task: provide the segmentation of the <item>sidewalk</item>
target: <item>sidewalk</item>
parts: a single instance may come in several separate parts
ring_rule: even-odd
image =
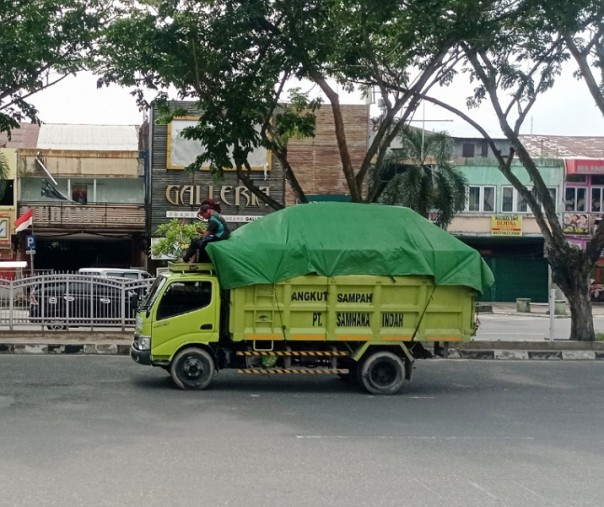
[[[520,359],[543,360],[604,360],[604,341],[588,342],[581,342],[566,340],[546,340],[540,341],[528,340],[500,339],[496,341],[471,340],[463,343],[450,343],[448,358],[465,359],[504,359],[511,360]],[[489,302],[477,304],[478,315],[491,314],[521,321],[526,318],[536,318],[550,319],[549,306],[545,303],[530,303],[530,312],[518,312],[516,303]],[[592,306],[592,314],[594,318],[601,319],[604,315],[604,305],[595,302]],[[563,315],[553,315],[556,320],[570,320],[570,313],[566,307]]]
[[[67,332],[18,331],[11,333],[0,330],[0,354],[56,354],[101,355],[129,355],[133,332],[94,332],[84,329],[74,329]],[[572,342],[567,340],[521,341],[510,338],[493,341],[475,340],[460,343],[452,342],[448,344],[447,359],[487,359],[604,360],[604,341],[588,342]],[[526,317],[549,318],[547,304],[531,304],[531,313],[517,312],[515,303],[497,303],[480,303],[478,316],[488,313],[521,321]],[[593,317],[604,317],[604,304],[593,304]],[[555,315],[555,319],[570,319],[570,315]]]
[[[517,312],[516,307],[516,303],[512,302],[486,302],[484,303],[478,303],[477,306],[479,313],[490,313],[508,315],[514,315],[519,317],[524,316],[539,316],[549,318],[549,307],[547,303],[537,303],[531,302],[530,307],[530,312]],[[597,317],[604,316],[604,303],[592,303],[592,316]],[[570,318],[570,313],[567,307],[565,315],[555,315],[556,318]]]
[[[92,332],[88,330],[74,330],[67,332],[16,331],[12,333],[4,332],[0,337],[0,354],[87,354],[110,355],[128,355],[132,338],[132,332]]]

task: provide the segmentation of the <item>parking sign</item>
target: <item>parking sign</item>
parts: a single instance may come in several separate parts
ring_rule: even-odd
[[[31,251],[29,250],[34,250],[36,249],[36,245],[35,236],[33,235],[27,235],[26,238],[26,250]]]

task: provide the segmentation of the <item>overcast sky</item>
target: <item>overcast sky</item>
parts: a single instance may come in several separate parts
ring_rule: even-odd
[[[39,109],[40,118],[46,123],[89,124],[142,124],[144,114],[139,111],[128,90],[115,86],[100,89],[96,89],[96,78],[89,73],[82,73],[75,77],[69,77],[57,84],[33,96],[30,101]],[[539,99],[525,123],[521,133],[579,136],[604,136],[604,118],[595,105],[584,84],[573,79],[569,73],[561,77],[555,87]],[[454,135],[475,135],[475,131],[446,111],[438,110],[429,104],[417,110],[413,124],[420,127],[425,118],[424,127],[429,130],[445,130]],[[489,106],[485,105],[478,110],[469,111],[470,115],[487,129],[491,135],[499,136],[500,132]],[[458,108],[463,108],[469,90],[460,83],[441,92],[438,96],[456,104]],[[348,96],[344,99],[347,103],[362,102],[353,96]],[[374,104],[371,115],[378,115],[377,108]]]

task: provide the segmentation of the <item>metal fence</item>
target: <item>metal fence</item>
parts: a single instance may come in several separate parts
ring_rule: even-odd
[[[10,280],[0,278],[0,329],[19,330],[65,330],[75,328],[88,328],[92,331],[96,328],[114,328],[123,330],[134,327],[135,321],[136,300],[141,298],[155,279],[134,280],[118,278],[106,278],[70,273],[38,274],[20,277]]]

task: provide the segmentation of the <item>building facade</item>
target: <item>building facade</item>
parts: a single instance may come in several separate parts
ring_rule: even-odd
[[[548,266],[544,254],[543,236],[528,205],[500,171],[496,160],[483,140],[478,138],[455,138],[454,143],[454,165],[466,177],[468,184],[468,198],[465,210],[456,216],[448,228],[449,232],[479,251],[494,273],[495,283],[488,292],[482,295],[481,299],[489,301],[512,301],[520,297],[529,298],[537,302],[546,302],[548,295]],[[541,159],[538,163],[538,168],[559,212],[562,208],[562,199],[564,176],[564,165],[562,161]],[[518,161],[513,161],[512,171],[526,187],[531,188],[531,181],[526,171]],[[500,139],[495,142],[503,154],[508,152],[508,142]]]
[[[498,169],[495,158],[482,138],[454,138],[454,164],[466,177],[469,185],[466,209],[455,218],[449,227],[450,232],[480,251],[495,275],[495,283],[489,293],[481,295],[483,300],[510,301],[520,297],[530,298],[538,303],[547,301],[550,284],[542,234],[527,204]],[[604,138],[531,135],[520,138],[534,160],[555,204],[557,213],[568,241],[580,248],[585,248],[602,216],[601,211],[604,201]],[[512,171],[527,188],[531,189],[531,181],[526,171],[518,161],[513,161]],[[504,155],[510,150],[506,140],[497,139],[496,144]]]
[[[158,124],[155,110],[143,126],[29,125],[0,144],[0,150],[9,162],[8,190],[0,200],[0,260],[33,260],[36,269],[75,270],[84,267],[142,267],[152,272],[166,261],[150,256],[150,246],[157,237],[157,227],[171,220],[194,220],[201,202],[208,197],[218,200],[232,229],[273,211],[239,181],[235,172],[227,170],[219,180],[205,167],[193,172],[185,170],[203,150],[198,142],[185,139],[184,129],[197,123],[199,116],[192,102],[173,103],[189,112],[167,124]],[[455,218],[447,230],[480,252],[495,274],[496,283],[482,300],[511,301],[521,296],[544,303],[548,297],[549,280],[542,235],[527,204],[498,169],[497,162],[483,138],[455,137],[453,163],[468,180],[467,208]],[[601,217],[604,204],[604,138],[525,136],[521,139],[533,157],[552,196],[569,242],[585,249]],[[289,140],[288,157],[300,184],[310,200],[349,199],[349,191],[342,172],[331,108],[326,106],[317,111],[316,137]],[[260,190],[287,207],[296,203],[279,161],[263,148],[251,154],[252,179]],[[343,111],[346,133],[353,165],[359,166],[366,154],[371,135],[368,105],[345,105]],[[13,221],[28,210],[33,211],[33,227],[16,236]],[[512,171],[529,189],[532,182],[519,162],[513,161]],[[497,146],[505,155],[509,148],[507,140],[496,139]],[[34,236],[35,254],[27,249]]]
[[[14,254],[13,245],[14,225],[16,217],[16,203],[17,201],[15,193],[16,169],[16,148],[0,148],[0,157],[2,157],[8,168],[3,191],[0,197],[0,261],[9,261],[14,260]]]
[[[40,126],[34,143],[24,143],[17,150],[17,166],[16,193],[18,197],[18,217],[30,209],[33,213],[33,225],[16,237],[15,258],[33,263],[36,270],[76,270],[82,267],[102,266],[109,267],[146,267],[145,215],[143,167],[139,154],[138,126],[80,125],[46,124]]]

